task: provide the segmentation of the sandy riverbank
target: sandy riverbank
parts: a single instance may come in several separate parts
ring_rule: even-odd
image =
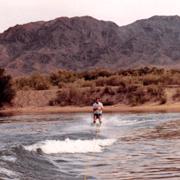
[[[54,106],[36,107],[30,106],[32,107],[11,107],[5,108],[1,110],[0,111],[1,114],[8,114],[12,115],[21,114],[35,114],[54,113],[72,113],[87,112],[91,112],[92,108],[90,106],[82,107],[68,106],[64,107]],[[168,104],[162,105],[148,104],[139,106],[135,106],[133,107],[125,105],[107,106],[104,107],[104,112],[112,112],[131,113],[137,113],[164,112],[180,112],[180,103],[176,103],[174,104]]]

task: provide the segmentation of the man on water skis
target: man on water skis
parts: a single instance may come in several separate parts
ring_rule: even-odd
[[[101,103],[99,98],[96,98],[96,99],[93,105],[93,123],[95,124],[98,118],[100,125],[102,123],[101,118],[102,116],[103,104]]]

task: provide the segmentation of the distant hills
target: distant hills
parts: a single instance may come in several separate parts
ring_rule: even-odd
[[[101,67],[119,69],[143,66],[149,65],[153,66],[174,67],[180,67],[180,16],[154,16],[148,19],[139,20],[129,25],[120,27],[115,23],[107,21],[101,21],[88,16],[74,18],[61,17],[51,21],[45,22],[45,21],[29,23],[23,25],[19,25],[10,28],[0,35],[0,67],[7,69],[8,72],[15,75],[25,74],[29,74],[33,72],[50,72],[62,68],[73,70],[84,70],[96,67]]]

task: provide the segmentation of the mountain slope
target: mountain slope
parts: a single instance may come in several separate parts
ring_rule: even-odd
[[[180,16],[154,16],[148,19],[137,21],[129,25],[121,27],[112,22],[102,21],[86,16],[84,17],[78,17],[70,18],[62,17],[51,21],[45,22],[44,21],[18,25],[9,29],[0,35],[0,67],[6,68],[11,74],[28,74],[34,72],[49,72],[61,68],[76,70],[83,70],[95,67],[118,68],[124,68],[142,66],[146,65],[169,66],[176,67],[180,66]]]

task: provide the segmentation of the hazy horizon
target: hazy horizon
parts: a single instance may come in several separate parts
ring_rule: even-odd
[[[1,5],[0,10],[0,32],[2,32],[10,27],[14,26],[17,24],[21,24],[38,21],[46,21],[61,17],[87,16],[91,16],[97,19],[108,21],[112,21],[121,26],[129,24],[137,20],[141,19],[145,19],[155,15],[180,15],[180,1],[178,0],[125,0],[110,0],[112,1],[106,0],[70,0],[41,0],[37,1],[33,0],[29,1],[17,0],[12,1],[10,0],[0,0]]]

